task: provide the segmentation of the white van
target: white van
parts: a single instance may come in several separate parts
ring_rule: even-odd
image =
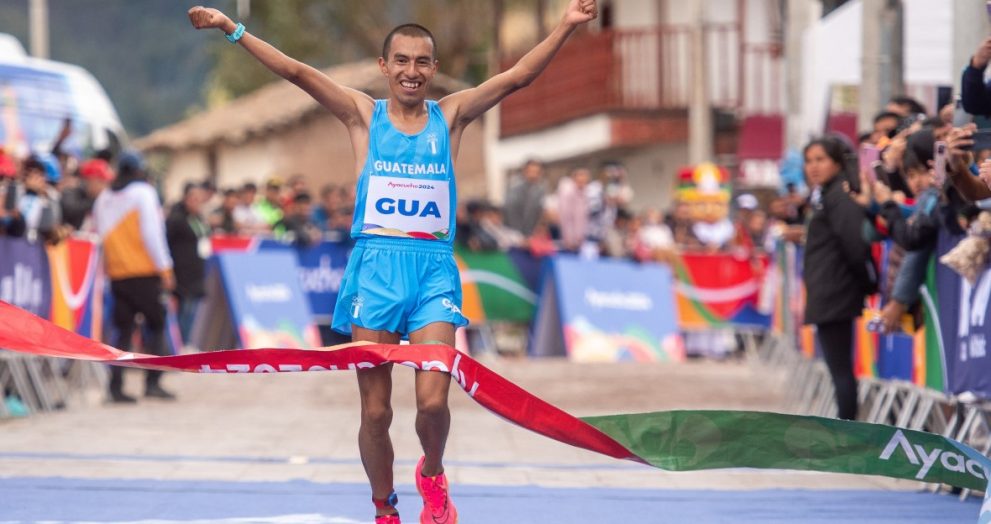
[[[118,151],[127,138],[116,111],[106,93],[96,79],[85,69],[73,65],[29,57],[16,37],[0,33],[0,145],[20,157],[30,152],[49,152],[66,118],[73,120],[73,132],[63,145],[63,150],[87,156],[95,151],[106,148]]]

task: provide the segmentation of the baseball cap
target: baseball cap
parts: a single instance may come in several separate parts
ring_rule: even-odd
[[[755,210],[759,207],[758,199],[754,195],[750,194],[742,194],[736,197],[736,202],[738,209]]]
[[[129,150],[122,152],[118,160],[118,172],[145,172],[146,170],[145,162],[143,156],[138,151],[132,150]]]
[[[51,184],[57,184],[61,179],[61,171],[60,166],[56,158],[50,154],[43,154],[35,156],[43,169],[46,181]]]
[[[15,177],[17,173],[17,167],[12,158],[0,147],[0,178],[9,177]]]
[[[105,160],[94,158],[83,163],[80,169],[80,177],[84,179],[94,179],[106,181],[112,181],[114,178],[114,174],[110,168],[109,164]]]

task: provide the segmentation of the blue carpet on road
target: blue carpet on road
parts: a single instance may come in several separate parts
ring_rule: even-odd
[[[951,496],[909,492],[769,490],[741,491],[590,489],[463,485],[452,488],[464,524],[551,523],[809,523],[976,523],[980,503],[975,499],[962,502]],[[0,523],[24,522],[69,523],[132,523],[151,524],[184,523],[354,524],[371,522],[367,486],[354,484],[321,484],[304,481],[278,482],[242,482],[40,478],[0,478]],[[399,486],[400,508],[406,522],[416,522],[421,504],[412,485]]]

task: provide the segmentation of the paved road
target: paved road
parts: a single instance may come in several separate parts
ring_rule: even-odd
[[[174,403],[144,401],[136,406],[107,406],[90,397],[65,412],[0,423],[0,522],[261,522],[352,523],[369,521],[368,493],[356,448],[357,397],[353,376],[344,372],[270,376],[172,375],[165,382],[181,395]],[[550,522],[598,523],[603,522],[892,522],[927,523],[976,522],[978,502],[918,492],[918,484],[881,478],[799,472],[743,470],[672,473],[613,460],[544,439],[495,418],[459,392],[452,392],[453,427],[446,464],[465,523]],[[756,374],[742,363],[693,362],[681,365],[576,365],[561,361],[502,361],[489,365],[527,389],[577,415],[692,408],[774,409],[781,405],[775,376]],[[411,370],[396,368],[394,429],[400,507],[409,522],[420,507],[410,480],[419,451],[414,432]]]

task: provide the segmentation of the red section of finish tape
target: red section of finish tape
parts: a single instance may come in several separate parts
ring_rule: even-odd
[[[447,372],[477,402],[494,413],[522,427],[561,442],[616,458],[645,462],[613,439],[586,423],[535,396],[453,348],[441,345],[427,345],[351,344],[315,350],[280,349],[229,350],[185,355],[157,357],[124,352],[63,329],[43,319],[0,300],[0,348],[44,356],[98,361],[130,367],[202,373],[260,373],[351,370],[393,363],[425,370]]]

